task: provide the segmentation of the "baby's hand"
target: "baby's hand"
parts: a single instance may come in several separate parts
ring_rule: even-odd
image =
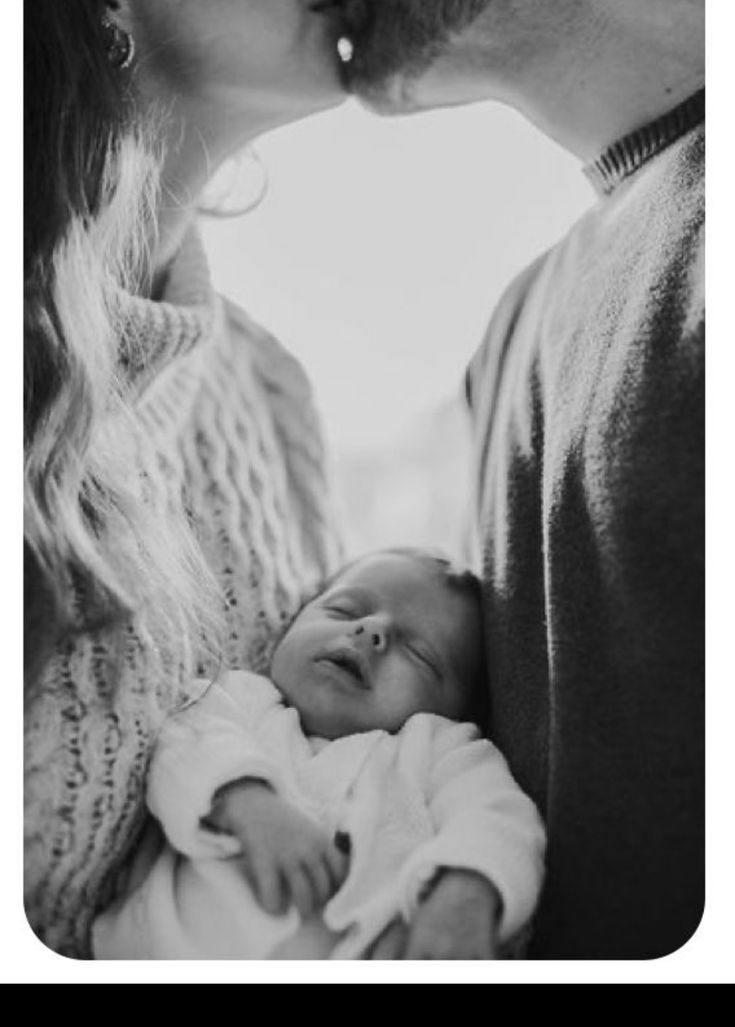
[[[242,779],[218,791],[213,810],[205,820],[206,825],[233,835],[239,840],[242,851],[241,862],[244,874],[262,908],[271,915],[282,915],[294,904],[303,918],[307,918],[325,905],[346,878],[348,861],[322,829],[280,797],[263,781]]]
[[[500,897],[494,886],[482,876],[472,871],[449,869],[442,872],[433,888],[417,908],[411,924],[407,925],[401,920],[394,920],[372,946],[366,955],[368,959],[443,960],[489,960],[498,958],[497,926],[501,907]]]

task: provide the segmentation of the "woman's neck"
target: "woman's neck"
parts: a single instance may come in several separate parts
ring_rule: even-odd
[[[173,96],[168,101],[161,99],[162,88],[160,79],[150,85],[150,108],[153,112],[157,150],[163,155],[153,261],[152,294],[159,295],[166,278],[167,270],[196,214],[204,187],[220,166],[258,137],[279,124],[278,112],[263,110],[261,105],[249,109],[238,94],[236,102],[227,103],[227,97],[219,95],[210,98]],[[145,81],[140,88],[141,102],[146,103]]]

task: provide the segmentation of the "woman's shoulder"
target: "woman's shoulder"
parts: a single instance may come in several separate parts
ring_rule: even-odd
[[[224,358],[232,361],[234,366],[245,363],[269,392],[287,393],[310,403],[312,399],[312,389],[308,378],[300,362],[271,331],[252,318],[248,312],[226,296],[221,296],[222,321],[221,345]]]

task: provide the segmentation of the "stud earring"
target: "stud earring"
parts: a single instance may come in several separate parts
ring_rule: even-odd
[[[135,53],[135,45],[133,37],[129,32],[119,26],[107,12],[102,16],[102,29],[105,48],[109,62],[117,70],[124,70],[130,67],[133,61]]]

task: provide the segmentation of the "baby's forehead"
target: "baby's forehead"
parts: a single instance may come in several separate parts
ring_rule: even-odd
[[[322,595],[330,596],[336,593],[348,593],[360,603],[370,607],[382,607],[399,618],[399,622],[418,632],[431,634],[436,644],[443,643],[453,647],[458,643],[462,646],[478,629],[479,593],[469,580],[474,576],[466,572],[455,571],[448,560],[420,554],[387,551],[370,554],[355,561],[336,576]]]
[[[362,587],[379,591],[403,585],[419,591],[438,592],[449,588],[448,577],[445,569],[439,562],[427,557],[406,553],[389,551],[374,553],[361,557],[349,564],[333,577],[328,586],[328,590],[339,587]]]

